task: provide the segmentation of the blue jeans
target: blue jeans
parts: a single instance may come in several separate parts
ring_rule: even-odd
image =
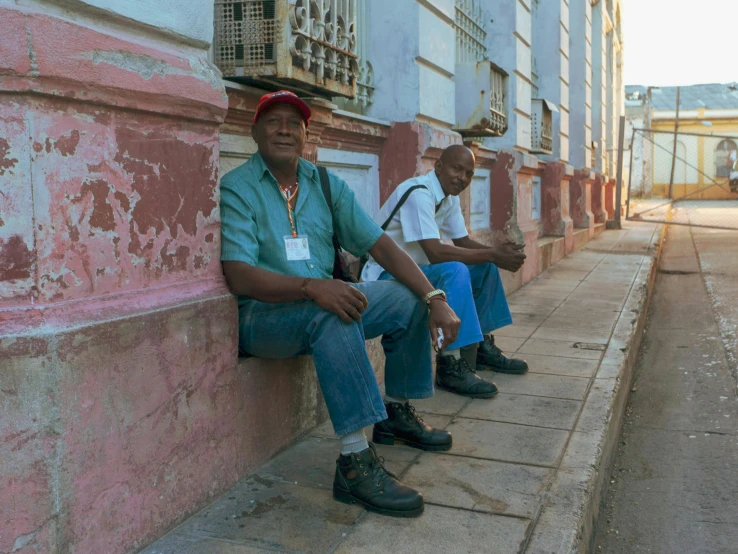
[[[499,270],[496,265],[489,263],[468,266],[460,262],[447,262],[436,264],[419,266],[434,287],[442,289],[446,292],[448,303],[460,319],[461,323],[457,339],[453,344],[447,345],[444,349],[455,349],[483,341],[483,335],[512,323],[512,318],[500,277]],[[379,280],[393,279],[387,272],[383,272]]]
[[[385,386],[388,395],[401,398],[426,398],[433,395],[430,336],[427,324],[428,310],[425,303],[399,282],[377,282],[354,284],[368,299],[369,306],[362,314],[361,322],[344,323],[338,316],[321,308],[313,302],[305,301],[275,304],[264,303],[253,300],[242,306],[239,315],[239,347],[251,355],[267,358],[286,358],[312,353],[318,378],[336,434],[342,436],[387,418],[381,393],[366,351],[365,340],[382,335],[382,345],[386,356],[385,369]]]

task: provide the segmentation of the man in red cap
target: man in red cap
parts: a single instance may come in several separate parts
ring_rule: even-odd
[[[389,445],[399,441],[416,448],[439,451],[451,449],[450,433],[429,427],[416,413],[408,399],[432,397],[431,337],[436,344],[440,329],[447,344],[455,340],[460,321],[445,301],[445,293],[434,288],[412,259],[360,208],[350,188],[337,176],[328,174],[332,212],[322,191],[318,167],[301,158],[311,113],[308,105],[290,91],[280,91],[263,96],[256,111],[251,132],[259,151],[248,161],[221,179],[222,259],[227,282],[239,301],[239,346],[242,352],[261,357],[283,358],[312,353],[321,387],[335,431],[341,443],[333,487],[334,499],[349,503],[358,502],[370,510],[390,516],[413,517],[420,515],[424,507],[422,494],[400,483],[384,466],[362,429],[382,421],[374,430],[374,441]],[[367,253],[397,280],[355,284],[333,279],[334,251],[332,240],[334,231],[343,247],[357,257]],[[381,336],[386,358],[384,399],[379,389],[365,347],[365,339]]]

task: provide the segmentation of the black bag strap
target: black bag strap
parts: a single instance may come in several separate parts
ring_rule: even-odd
[[[387,227],[397,212],[407,200],[409,196],[414,190],[422,188],[428,188],[423,185],[415,185],[407,189],[387,219],[381,227],[385,231]],[[435,212],[437,213],[440,208],[441,204],[440,203],[435,206]]]
[[[328,205],[331,215],[334,231],[332,239],[333,245],[335,250],[339,250],[341,247],[335,230],[336,228],[334,215],[334,211],[332,203],[332,197],[329,178],[327,170],[324,166],[317,166],[321,183],[322,191]]]

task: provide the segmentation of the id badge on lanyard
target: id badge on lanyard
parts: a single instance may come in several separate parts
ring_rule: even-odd
[[[310,260],[310,254],[308,237],[305,235],[298,235],[294,237],[291,235],[284,236],[286,256],[288,261],[299,261]]]

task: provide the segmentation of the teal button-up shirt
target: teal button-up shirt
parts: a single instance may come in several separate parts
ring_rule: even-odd
[[[317,167],[303,159],[299,159],[298,172],[299,190],[294,215],[297,233],[309,237],[310,259],[302,261],[287,261],[284,238],[291,235],[291,228],[285,199],[279,189],[277,181],[257,152],[245,163],[221,177],[221,185],[222,261],[237,261],[280,274],[321,279],[332,279],[334,252],[332,241],[333,225],[330,211],[322,191]],[[353,192],[343,180],[329,173],[337,235],[342,247],[356,256],[363,256],[376,242],[384,232],[357,203]],[[239,297],[239,307],[248,301],[248,297]]]

